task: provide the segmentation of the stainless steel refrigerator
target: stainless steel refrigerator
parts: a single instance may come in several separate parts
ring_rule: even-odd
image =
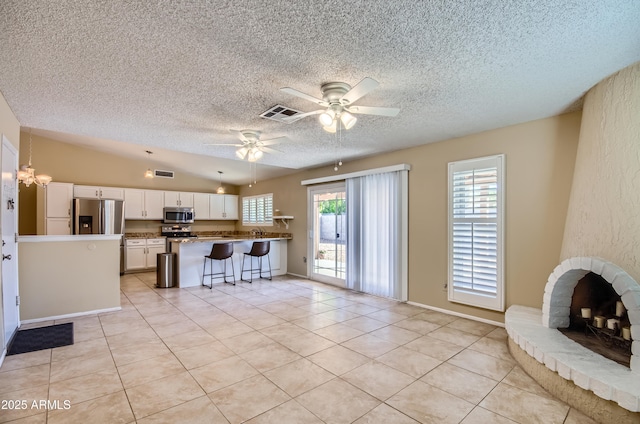
[[[73,234],[124,234],[124,202],[120,200],[77,199],[73,199]],[[124,241],[121,237],[120,258],[120,273],[123,274],[124,270]]]

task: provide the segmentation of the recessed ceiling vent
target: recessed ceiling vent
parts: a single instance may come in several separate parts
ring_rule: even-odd
[[[286,123],[290,125],[291,121],[284,118],[290,118],[299,114],[302,114],[303,112],[289,108],[285,106],[280,105],[276,105],[259,115],[263,118]]]
[[[154,170],[154,175],[155,177],[168,178],[174,178],[174,171],[156,170]]]

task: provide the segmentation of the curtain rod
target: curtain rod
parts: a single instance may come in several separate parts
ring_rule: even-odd
[[[411,165],[407,164],[399,164],[385,167],[371,169],[344,174],[340,174],[326,177],[323,177],[301,181],[301,185],[310,185],[345,180],[351,178],[355,178],[369,175],[385,173],[405,170],[408,171],[411,169]]]

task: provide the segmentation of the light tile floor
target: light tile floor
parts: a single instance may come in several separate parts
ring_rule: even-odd
[[[154,289],[155,273],[126,275],[121,278],[121,311],[74,319],[75,345],[7,357],[0,369],[0,422],[27,423],[242,423],[392,423],[542,423],[589,424],[594,422],[547,393],[518,367],[507,350],[505,330],[497,327],[306,280],[287,277],[231,285],[217,284],[214,288]]]

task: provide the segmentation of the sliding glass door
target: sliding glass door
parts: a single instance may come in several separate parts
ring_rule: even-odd
[[[346,213],[346,195],[344,183],[309,187],[309,221],[310,225],[309,234],[308,272],[311,279],[345,287],[346,259]]]

